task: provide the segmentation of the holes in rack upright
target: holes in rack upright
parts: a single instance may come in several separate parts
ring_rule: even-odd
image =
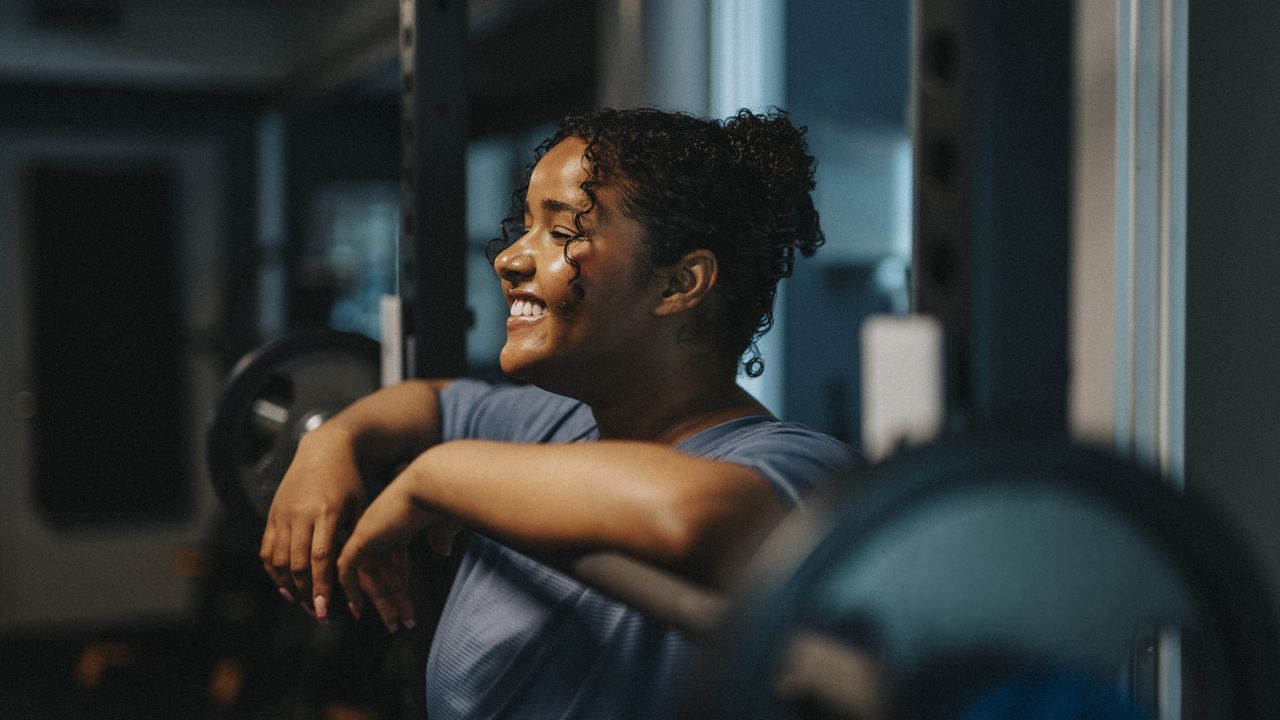
[[[934,137],[926,140],[925,149],[925,165],[928,176],[934,183],[941,187],[950,187],[956,177],[956,166],[957,162],[955,144],[947,137]]]
[[[924,43],[924,65],[927,76],[944,86],[949,85],[959,74],[960,55],[958,43],[953,33],[946,29],[934,29],[927,33]]]

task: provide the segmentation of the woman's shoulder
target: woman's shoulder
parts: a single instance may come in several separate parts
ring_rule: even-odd
[[[596,424],[589,408],[582,402],[548,392],[532,385],[509,383],[491,383],[470,379],[460,379],[452,382],[443,389],[440,396],[442,436],[445,441],[465,438],[502,440],[516,442],[567,442],[587,436],[595,431]]]
[[[797,443],[804,448],[822,448],[824,453],[856,456],[856,452],[846,443],[825,433],[813,429],[803,424],[781,420],[768,415],[753,415],[729,420],[707,429],[687,439],[682,445],[690,449],[700,449],[709,453],[744,446],[775,446],[783,447]]]
[[[770,416],[752,416],[731,420],[708,429],[686,440],[679,449],[701,457],[735,463],[752,468],[772,484],[789,505],[799,504],[800,498],[818,487],[830,483],[836,476],[850,468],[860,466],[865,462],[853,448],[838,439],[798,423],[779,420]]]

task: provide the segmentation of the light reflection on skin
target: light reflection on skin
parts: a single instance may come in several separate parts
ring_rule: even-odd
[[[582,156],[585,143],[571,137],[552,147],[536,166],[529,183],[524,233],[493,262],[509,306],[517,300],[536,304],[545,311],[537,316],[507,317],[507,339],[500,356],[502,371],[555,392],[573,386],[573,397],[598,395],[595,385],[614,384],[639,371],[635,349],[654,346],[652,339],[659,330],[653,311],[661,294],[660,282],[638,283],[636,265],[644,241],[641,224],[621,213],[609,212],[611,193],[602,189],[592,210],[582,217],[583,234],[579,237],[574,216],[589,203],[580,186],[588,175]]]

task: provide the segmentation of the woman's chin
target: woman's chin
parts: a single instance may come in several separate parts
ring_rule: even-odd
[[[531,359],[518,352],[504,348],[499,357],[499,365],[503,373],[508,376],[520,380],[531,381],[530,373],[533,369]]]

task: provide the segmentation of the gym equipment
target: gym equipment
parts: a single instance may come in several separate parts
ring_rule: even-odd
[[[465,191],[468,101],[468,3],[463,0],[400,0],[399,48],[400,52],[401,200],[399,275],[398,291],[402,308],[401,324],[406,342],[405,366],[411,376],[423,378],[458,377],[466,373],[466,335],[470,322],[464,285],[468,244],[465,214],[458,209],[466,207]]]
[[[1067,692],[1128,712],[1125,695],[1143,704],[1155,703],[1157,668],[1141,647],[1173,632],[1183,646],[1182,703],[1200,708],[1199,718],[1253,718],[1280,704],[1280,650],[1264,584],[1229,528],[1206,503],[1109,454],[1053,442],[996,436],[953,439],[898,455],[875,467],[868,477],[844,483],[850,490],[795,515],[766,542],[741,598],[718,594],[613,552],[551,557],[547,562],[653,615],[713,648],[713,680],[700,715],[716,717],[808,717],[816,705],[833,717],[852,717],[885,703],[907,718],[923,696],[962,710],[988,698],[984,691],[1010,684],[1029,695]],[[234,510],[262,519],[303,433],[377,386],[378,348],[368,337],[313,330],[279,339],[246,356],[233,371],[210,428],[210,464],[221,498]],[[780,683],[803,688],[788,699],[777,692]]]
[[[946,432],[998,429],[1021,434],[1031,428],[1044,437],[1067,437],[1068,286],[1070,237],[1073,66],[1072,55],[1073,2],[1054,0],[1032,4],[984,0],[912,0],[912,100],[913,195],[912,312],[934,316],[944,328]]]
[[[695,636],[720,642],[700,717],[724,717],[1032,717],[1055,706],[1079,717],[1133,717],[1137,711],[1179,707],[1178,717],[1263,718],[1280,704],[1280,652],[1264,586],[1227,528],[1203,502],[1176,494],[1159,479],[1109,456],[1019,436],[1032,430],[1045,437],[1065,436],[1067,235],[1069,202],[1070,3],[1031,5],[918,0],[916,16],[916,225],[915,310],[939,316],[946,330],[948,428],[955,432],[1006,431],[1004,439],[976,435],[901,455],[875,468],[865,486],[782,527],[764,548],[765,562],[727,617],[731,600],[615,555],[603,554],[551,559],[554,564]],[[437,197],[421,186],[432,178],[453,183],[461,171],[421,172],[441,160],[422,151],[426,140],[460,148],[459,88],[439,79],[463,77],[448,63],[420,63],[418,54],[434,46],[415,36],[435,30],[444,49],[457,5],[436,2],[440,22],[428,23],[426,4],[403,0],[401,41],[405,107],[403,187],[408,203]],[[464,313],[431,325],[462,305],[453,285],[435,285],[450,296],[440,301],[407,298],[416,354],[411,375],[453,376],[461,372],[433,352],[461,353],[462,343],[442,339],[462,328]],[[431,245],[417,232],[432,210],[407,204],[402,220],[401,288],[431,290],[424,277],[461,278],[435,257],[455,261],[462,233],[440,232],[442,244]],[[254,440],[224,445],[246,474],[222,485],[225,498],[252,492],[244,506],[262,514],[297,439],[287,432],[274,453],[259,453]],[[1178,668],[1161,667],[1151,647],[1180,645]],[[227,411],[231,427],[259,421],[241,408]],[[253,407],[257,396],[228,394],[228,402]],[[229,436],[255,439],[257,430],[240,427]],[[1181,692],[1158,705],[1157,693],[1172,687]],[[453,167],[458,155],[441,155]]]
[[[374,340],[359,334],[316,329],[285,335],[244,356],[232,369],[210,420],[207,437],[207,462],[216,491],[228,510],[241,517],[265,519],[276,489],[282,480],[302,436],[357,399],[380,387],[380,347]]]
[[[803,559],[758,571],[753,590],[738,606],[718,654],[714,717],[806,717],[772,692],[794,635],[815,635],[855,657],[871,658],[882,674],[882,690],[898,717],[960,717],[1005,680],[1030,694],[1033,670],[1056,680],[1045,684],[1044,695],[1061,691],[1066,679],[1091,689],[1081,697],[1122,707],[1125,695],[1155,711],[1156,679],[1147,644],[1154,638],[1182,645],[1180,718],[1262,718],[1280,706],[1280,646],[1264,583],[1227,524],[1205,502],[1176,492],[1162,480],[1112,456],[1064,444],[996,437],[971,437],[902,454],[874,469],[864,488],[802,520],[804,529],[781,533]]]

